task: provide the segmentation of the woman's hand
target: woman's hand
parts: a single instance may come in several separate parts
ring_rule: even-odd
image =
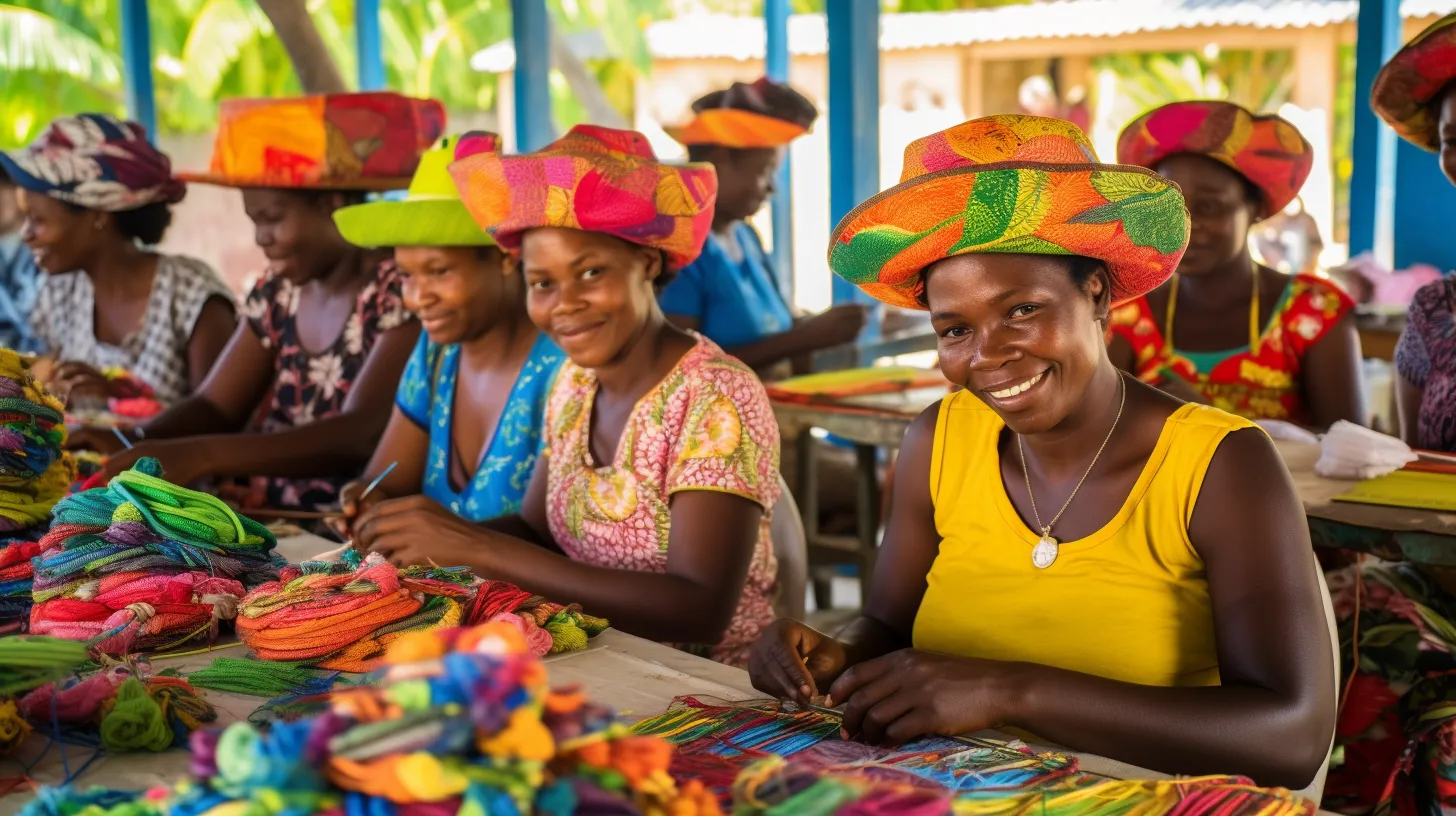
[[[83,426],[69,433],[65,447],[69,450],[90,450],[108,456],[123,450],[125,446],[121,440],[111,428],[94,426]]]
[[[844,704],[843,722],[844,736],[872,744],[898,745],[929,734],[957,735],[970,733],[1003,725],[1010,716],[1013,683],[1009,681],[1009,664],[996,661],[954,657],[912,649],[905,649],[852,666],[834,683],[830,692],[831,704]]]
[[[50,384],[52,391],[60,395],[69,402],[72,396],[85,396],[103,399],[110,396],[111,382],[101,371],[86,363],[74,361],[64,361],[57,365],[52,376]]]
[[[108,482],[118,474],[129,469],[141,458],[150,457],[158,459],[162,466],[164,478],[169,482],[186,486],[206,476],[213,475],[209,469],[210,456],[206,445],[195,439],[144,441],[108,457],[102,472],[104,481]]]
[[[358,551],[378,553],[397,566],[425,565],[446,567],[469,566],[479,572],[480,556],[490,550],[486,542],[490,533],[475,524],[455,515],[435,501],[421,494],[403,498],[386,500],[372,506],[360,515],[353,526],[355,535],[354,546]]]
[[[805,707],[844,671],[847,659],[843,646],[835,639],[816,630],[797,620],[780,619],[764,629],[750,654],[748,670],[753,687],[778,698],[790,700]]]
[[[372,479],[359,479],[347,483],[340,492],[342,519],[330,519],[327,524],[344,538],[352,537],[354,523],[370,509],[391,498],[382,485],[377,485],[373,491],[367,491]]]

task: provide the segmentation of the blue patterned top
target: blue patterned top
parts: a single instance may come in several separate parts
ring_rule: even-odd
[[[422,493],[467,520],[478,521],[518,512],[541,448],[541,436],[546,399],[557,372],[566,356],[544,333],[535,342],[512,389],[493,436],[475,474],[462,491],[454,492],[449,481],[449,458],[452,447],[452,418],[460,351],[458,344],[443,346],[430,342],[423,332],[401,378],[396,401],[404,415],[422,429],[428,429],[429,445]]]

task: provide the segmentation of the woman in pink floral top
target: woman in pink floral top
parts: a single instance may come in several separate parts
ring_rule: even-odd
[[[771,621],[776,567],[769,535],[770,509],[779,497],[779,437],[767,394],[752,371],[710,341],[666,322],[654,291],[700,252],[710,220],[717,179],[709,165],[659,165],[641,134],[582,125],[540,153],[510,156],[474,152],[463,138],[452,171],[470,213],[514,256],[528,286],[530,318],[568,354],[546,407],[547,443],[519,515],[473,525],[414,498],[382,502],[360,517],[355,544],[385,554],[396,563],[461,564],[610,619],[618,628],[742,666],[759,631]]]

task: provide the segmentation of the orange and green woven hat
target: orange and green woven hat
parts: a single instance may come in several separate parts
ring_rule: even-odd
[[[1295,199],[1313,168],[1313,148],[1293,124],[1276,115],[1257,115],[1238,105],[1222,101],[1187,101],[1168,104],[1149,111],[1131,122],[1119,136],[1117,158],[1120,163],[1153,168],[1168,157],[1179,154],[1203,155],[1221,163],[1248,179],[1263,195],[1261,215],[1266,218],[1280,212]]]
[[[1080,128],[1063,120],[1019,115],[999,115],[969,121],[910,143],[906,148],[901,183],[868,199],[839,222],[830,240],[829,263],[834,272],[878,300],[901,308],[922,309],[923,269],[941,259],[967,253],[1015,253],[1091,257],[1106,264],[1115,302],[1139,297],[1169,278],[1182,256],[1189,236],[1189,219],[1181,193],[1173,183],[1144,168],[1101,164]]]
[[[417,99],[390,92],[369,92],[277,99],[232,99],[221,102],[213,155],[208,172],[177,174],[183,180],[231,187],[380,191],[407,188],[422,156],[444,132],[445,114],[442,104],[434,99]]]
[[[668,135],[683,145],[715,145],[741,149],[781,147],[806,134],[818,116],[818,111],[811,101],[789,85],[775,82],[765,77],[751,83],[735,83],[727,89],[710,93],[693,102],[694,118],[683,125],[663,128]]]
[[[1436,97],[1456,79],[1456,11],[1434,23],[1405,45],[1379,72],[1372,86],[1371,107],[1402,138],[1428,151],[1437,152],[1440,148],[1437,117],[1431,106]]]
[[[641,132],[578,124],[557,141],[534,153],[501,155],[468,134],[460,139],[450,172],[469,214],[508,252],[519,252],[522,234],[532,228],[557,227],[599,232],[664,252],[670,269],[688,266],[700,253],[710,228],[717,191],[717,176],[712,164],[698,163],[671,165],[659,161]]]

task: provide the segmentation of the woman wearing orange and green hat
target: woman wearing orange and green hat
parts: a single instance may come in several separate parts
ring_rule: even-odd
[[[684,328],[697,330],[761,373],[793,358],[854,341],[865,323],[867,312],[863,304],[845,304],[811,317],[796,320],[783,296],[757,231],[745,220],[759,211],[774,192],[774,179],[788,143],[807,133],[818,114],[814,104],[791,87],[763,78],[751,84],[738,83],[700,98],[693,104],[694,118],[684,126],[666,128],[667,133],[687,148],[690,161],[711,163],[717,171],[719,190],[710,234],[701,256],[663,289],[660,302],[670,321]]]
[[[1306,275],[1289,276],[1254,263],[1249,251],[1249,230],[1255,223],[1282,211],[1296,197],[1315,160],[1310,145],[1289,122],[1275,115],[1256,115],[1230,102],[1199,101],[1168,104],[1129,123],[1119,138],[1119,162],[1151,168],[1181,186],[1192,220],[1189,248],[1173,277],[1165,285],[1114,311],[1111,319],[1113,360],[1121,367],[1183,399],[1207,403],[1251,419],[1277,419],[1322,429],[1341,419],[1364,425],[1368,422],[1361,378],[1361,358],[1351,299],[1330,281]]]
[[[1423,286],[1413,297],[1396,355],[1397,395],[1401,434],[1407,443],[1426,450],[1456,452],[1456,276],[1448,274],[1444,279]],[[1406,45],[1381,69],[1372,89],[1371,106],[1403,139],[1438,155],[1440,167],[1449,180],[1456,185],[1456,12],[1436,22]]]
[[[224,484],[222,492],[247,507],[314,507],[336,502],[341,485],[367,463],[390,414],[391,399],[418,335],[418,324],[404,306],[401,276],[388,250],[361,249],[344,240],[332,217],[337,209],[361,201],[366,192],[406,188],[422,154],[441,134],[445,114],[437,101],[412,99],[389,92],[267,100],[225,100],[210,172],[189,177],[190,181],[240,188],[258,243],[271,265],[246,298],[243,320],[214,370],[198,392],[136,430],[138,445],[112,455],[104,472],[113,476],[144,455],[159,458],[171,479],[184,484],[202,477],[239,477],[244,481]],[[115,448],[104,434],[89,434],[84,443]]]
[[[1315,565],[1298,498],[1269,438],[1252,423],[1211,407],[1181,402],[1119,371],[1108,357],[1104,334],[1110,309],[1163,283],[1177,266],[1187,240],[1188,218],[1176,186],[1145,169],[1100,164],[1082,131],[1065,121],[1023,116],[998,116],[971,121],[910,144],[900,185],[872,197],[840,222],[830,240],[833,271],[889,305],[930,310],[942,371],[962,389],[926,410],[910,425],[898,461],[890,518],[863,615],[832,637],[791,619],[774,623],[756,646],[748,670],[757,689],[804,703],[821,692],[843,708],[845,731],[872,744],[1009,726],[1063,746],[1171,773],[1236,773],[1266,785],[1305,786],[1323,765],[1333,732],[1336,682]]]
[[[356,546],[386,554],[394,563],[464,565],[548,597],[569,598],[627,632],[693,649],[724,662],[742,664],[757,633],[771,621],[776,562],[768,533],[771,510],[779,495],[777,426],[764,388],[752,371],[710,340],[669,324],[657,303],[656,288],[699,255],[711,221],[717,181],[711,166],[660,164],[640,133],[583,125],[535,154],[505,155],[473,151],[467,138],[451,171],[469,212],[513,258],[528,290],[527,307],[533,323],[568,354],[547,401],[545,447],[519,513],[476,526],[419,497],[381,502],[356,522]]]
[[[466,519],[478,521],[518,512],[539,451],[546,397],[565,354],[531,323],[525,307],[526,292],[522,279],[503,264],[503,254],[466,211],[447,168],[454,159],[458,138],[446,138],[423,156],[405,200],[363,204],[337,210],[333,216],[344,238],[355,245],[392,247],[403,281],[404,304],[421,322],[423,331],[400,380],[390,421],[362,478],[345,486],[341,494],[344,513],[350,520],[380,500],[421,494]],[[473,133],[471,151],[496,151],[495,134]],[[363,498],[367,486],[394,463],[393,469]]]

